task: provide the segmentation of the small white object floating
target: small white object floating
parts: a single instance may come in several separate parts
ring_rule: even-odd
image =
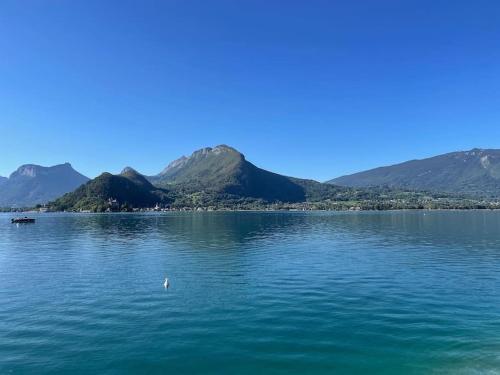
[[[165,278],[164,284],[163,284],[165,289],[169,288],[169,282],[168,278]]]

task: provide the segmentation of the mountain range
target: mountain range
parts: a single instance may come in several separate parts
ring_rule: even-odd
[[[294,203],[323,199],[342,199],[342,195],[352,190],[314,181],[284,176],[261,169],[246,160],[244,155],[233,148],[225,145],[220,145],[213,148],[204,148],[194,152],[191,156],[181,158],[172,162],[158,175],[145,177],[128,166],[120,175],[103,174],[72,192],[53,202],[52,206],[59,210],[78,210],[87,209],[101,211],[114,198],[126,207],[132,206],[138,208],[169,204],[177,207],[208,206],[216,206],[227,205],[231,206],[261,203],[286,202]]]
[[[377,168],[333,179],[327,182],[338,185],[352,187],[360,187],[385,186],[391,188],[419,190],[438,192],[443,192],[473,196],[500,197],[500,150],[490,149],[473,149],[469,151],[454,152],[420,160],[414,160],[390,166]]]
[[[75,189],[90,179],[71,168],[73,167],[68,163],[47,167],[31,164],[24,165],[20,167],[7,178],[0,178],[0,207],[27,207],[45,203]]]
[[[356,204],[368,207],[419,207],[431,201],[440,203],[454,200],[445,194],[475,197],[500,197],[500,150],[488,150],[476,149],[464,152],[456,152],[421,160],[415,160],[387,167],[383,167],[334,179],[325,183],[277,174],[258,167],[248,161],[242,153],[227,145],[220,145],[212,148],[207,147],[173,161],[161,172],[152,176],[144,176],[129,166],[117,175],[105,173],[91,180],[77,172],[68,163],[50,167],[27,165],[21,167],[8,178],[0,178],[0,207],[30,206],[51,201],[50,206],[58,210],[84,210],[101,211],[111,207],[122,209],[151,207],[156,205],[171,207],[213,207],[217,208],[258,207],[276,203],[299,204],[305,203],[317,207],[342,207]]]

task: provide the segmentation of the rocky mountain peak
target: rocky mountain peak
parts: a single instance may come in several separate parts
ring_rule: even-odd
[[[124,175],[125,174],[138,174],[138,172],[133,168],[128,166],[126,167],[122,170],[120,174]]]
[[[173,171],[178,170],[190,163],[202,160],[208,158],[227,155],[232,155],[240,157],[242,160],[245,156],[235,149],[226,145],[222,144],[211,148],[213,147],[207,147],[194,151],[189,157],[183,156],[169,163],[167,167],[160,173],[160,176],[167,174]]]

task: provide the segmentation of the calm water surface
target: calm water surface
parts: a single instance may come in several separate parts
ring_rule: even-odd
[[[0,214],[0,374],[389,374],[500,374],[500,212],[478,211],[456,212],[312,213],[195,213],[90,215],[82,214],[40,214],[35,225],[11,225],[10,215]],[[162,285],[167,274],[172,284],[167,292]]]

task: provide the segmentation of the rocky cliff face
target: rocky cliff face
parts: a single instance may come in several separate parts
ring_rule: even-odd
[[[75,189],[82,184],[88,181],[89,179],[73,169],[69,163],[46,167],[33,164],[29,164],[21,166],[6,179],[0,182],[0,207],[20,207],[33,206],[37,204],[43,204]]]

